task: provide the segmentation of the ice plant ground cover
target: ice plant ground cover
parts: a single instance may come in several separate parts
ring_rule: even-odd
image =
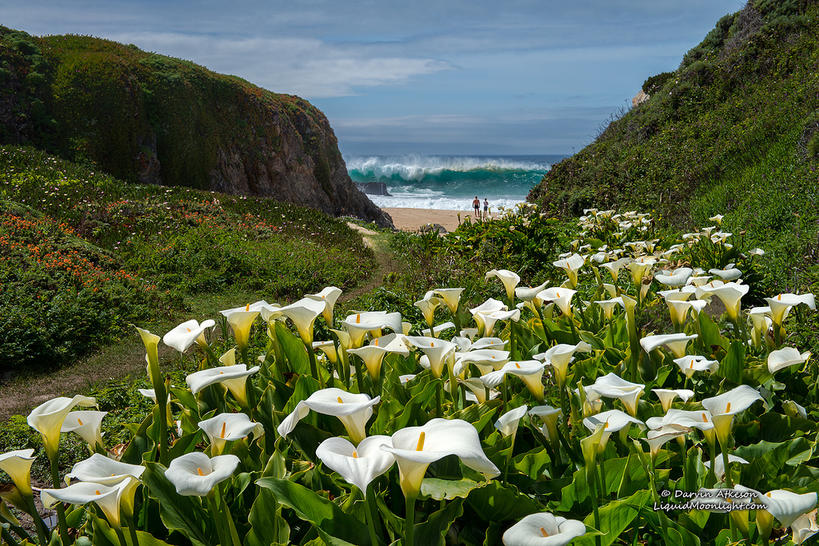
[[[362,309],[342,314],[321,296],[276,303],[240,302],[212,319],[234,335],[235,348],[216,343],[211,326],[189,323],[191,343],[178,343],[186,335],[177,328],[166,340],[195,358],[198,369],[174,384],[159,368],[160,333],[137,329],[146,351],[149,411],[129,429],[128,442],[114,447],[98,432],[106,417],[86,423],[95,400],[82,396],[50,400],[33,410],[27,421],[43,438],[52,472],[51,488],[29,486],[30,450],[0,454],[0,466],[13,480],[2,495],[4,504],[35,515],[33,528],[23,528],[10,510],[0,510],[3,537],[11,543],[118,544],[427,544],[599,544],[652,542],[672,544],[801,543],[814,533],[819,476],[817,360],[789,332],[794,320],[816,312],[813,294],[759,294],[743,281],[765,254],[742,248],[716,224],[678,238],[656,238],[648,214],[590,210],[580,219],[575,238],[548,274],[565,282],[524,289],[541,282],[532,264],[519,273],[499,269],[485,277],[485,302],[469,310],[462,301],[433,302],[449,285],[416,295],[403,305],[423,300],[436,308],[423,319],[409,322],[391,309]],[[64,476],[58,463],[60,437],[73,431],[86,440],[90,457]],[[51,531],[38,519],[34,496],[58,512],[58,525]],[[734,266],[694,259],[705,254],[737,257]],[[449,322],[450,327],[421,334],[424,328]],[[713,504],[714,510],[698,509],[687,501]],[[753,296],[770,305],[750,308]]]

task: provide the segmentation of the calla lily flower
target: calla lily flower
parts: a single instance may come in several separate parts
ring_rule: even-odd
[[[677,288],[685,285],[688,279],[693,272],[693,269],[686,267],[680,268],[671,271],[665,271],[665,270],[654,275],[654,279],[666,286],[673,288]]]
[[[768,369],[771,374],[791,366],[803,364],[808,361],[811,355],[810,351],[801,353],[796,349],[792,347],[785,347],[785,348],[773,351],[769,353],[767,361]]]
[[[478,328],[473,328],[464,328],[460,330],[460,336],[473,340],[479,333]]]
[[[685,376],[689,378],[693,376],[695,372],[699,372],[704,371],[713,372],[719,367],[719,362],[715,360],[708,360],[705,356],[691,355],[687,355],[673,360],[678,365]]]
[[[253,374],[259,371],[259,366],[255,366],[249,369],[243,364],[229,366],[222,366],[199,371],[189,374],[186,378],[186,382],[192,393],[196,394],[208,386],[218,383],[223,384],[231,393],[235,399],[244,405],[247,403],[245,385],[248,377]]]
[[[524,405],[513,409],[503,414],[494,424],[495,428],[498,429],[503,436],[515,436],[521,419],[527,412],[528,406]]]
[[[572,361],[576,352],[590,352],[592,349],[590,345],[583,341],[574,345],[564,344],[558,344],[550,348],[545,352],[532,356],[536,360],[543,360],[551,365],[555,373],[556,384],[561,387],[565,382],[568,372],[568,366]]]
[[[649,430],[646,436],[645,440],[649,445],[651,458],[656,457],[661,447],[670,440],[686,434],[691,431],[691,427],[673,424],[668,424],[656,429]]]
[[[406,374],[404,375],[400,375],[399,378],[401,385],[406,386],[406,384],[413,380],[417,375],[418,374]]]
[[[252,433],[255,439],[264,434],[264,430],[263,426],[250,420],[246,414],[242,413],[223,413],[198,423],[199,428],[203,430],[207,435],[210,441],[213,454],[220,454],[224,449],[226,442],[238,440],[246,437]]]
[[[525,302],[530,302],[534,300],[539,293],[545,289],[548,284],[548,281],[538,286],[534,287],[519,287],[515,288],[515,297]]]
[[[426,293],[424,298],[418,301],[414,302],[414,306],[420,309],[423,315],[425,320],[431,328],[434,324],[434,314],[436,309],[442,302],[442,300],[434,296],[432,291]]]
[[[594,384],[586,387],[587,393],[590,389],[602,397],[619,399],[625,406],[629,414],[635,416],[639,399],[643,392],[645,385],[641,384],[632,383],[621,378],[614,373],[610,373],[605,376],[597,378]]]
[[[687,335],[683,333],[674,333],[676,334],[655,335],[651,335],[644,337],[640,340],[640,344],[647,353],[648,353],[662,346],[667,347],[677,359],[685,356],[686,347],[689,341],[698,338],[697,334]]]
[[[227,320],[232,329],[237,346],[242,351],[247,347],[251,328],[255,320],[259,315],[262,308],[269,307],[268,303],[262,300],[245,306],[221,311],[219,312],[228,319]]]
[[[623,267],[627,266],[633,259],[625,257],[624,258],[620,258],[615,261],[602,264],[601,263],[601,267],[605,268],[610,274],[614,282],[616,283],[619,277],[619,273]]]
[[[641,256],[628,263],[627,266],[631,273],[632,279],[635,285],[640,286],[645,275],[652,266],[656,264],[656,259],[648,256]]]
[[[219,455],[212,458],[201,452],[191,452],[175,458],[164,473],[166,478],[174,485],[178,494],[185,496],[206,496],[217,484],[230,478],[238,466],[240,459],[233,454]]]
[[[380,402],[380,396],[371,399],[367,394],[355,394],[336,388],[326,388],[313,393],[305,400],[298,402],[295,408],[281,423],[277,429],[279,435],[286,436],[292,432],[299,421],[308,415],[310,410],[326,415],[338,417],[344,426],[353,442],[358,443],[366,437],[365,425],[373,413],[372,407]]]
[[[422,334],[427,337],[432,337],[433,332],[436,336],[442,332],[451,329],[455,329],[455,324],[449,321],[435,326],[431,329],[427,328],[422,330]]]
[[[390,313],[382,311],[370,311],[372,312],[357,313],[349,315],[345,318],[342,324],[350,336],[350,348],[360,347],[367,333],[374,332],[378,333],[379,338],[381,330],[387,328],[391,330],[395,333],[403,333],[403,326],[400,312]]]
[[[718,277],[724,281],[733,281],[738,279],[742,276],[742,272],[738,269],[734,267],[727,267],[724,269],[710,269],[708,272],[712,275]]]
[[[461,295],[464,289],[462,288],[442,288],[438,289],[434,289],[432,292],[441,298],[451,313],[454,315],[457,311]]]
[[[623,298],[617,297],[605,300],[598,300],[594,302],[598,305],[603,309],[605,320],[611,320],[614,310],[618,305],[623,306],[622,299]]]
[[[295,326],[304,344],[311,346],[313,341],[314,333],[314,324],[317,317],[325,311],[325,302],[307,297],[287,306],[281,307],[278,311],[292,321]]]
[[[708,302],[701,300],[693,300],[689,301],[685,300],[667,300],[667,303],[673,324],[678,327],[682,325],[686,319],[690,310],[694,317],[697,317],[702,310],[707,306]]]
[[[389,335],[374,339],[369,345],[355,349],[349,349],[347,354],[354,354],[361,358],[365,365],[371,378],[376,379],[380,376],[383,359],[386,354],[394,353],[406,355],[410,352],[403,341],[404,337],[403,334],[390,334]]]
[[[738,320],[741,304],[741,299],[750,289],[748,285],[740,284],[733,282],[718,284],[716,281],[698,288],[704,293],[717,296],[722,302],[730,319],[734,321]]]
[[[82,505],[92,502],[96,503],[102,511],[112,526],[117,527],[121,526],[120,512],[121,502],[132,499],[139,481],[130,476],[115,485],[110,486],[92,482],[79,482],[60,489],[41,489],[41,500],[44,507],[51,508],[60,502],[78,505]]]
[[[36,458],[33,455],[34,449],[25,449],[7,452],[0,455],[0,469],[8,474],[16,487],[23,495],[28,496],[32,495],[30,468]]]
[[[504,546],[533,546],[537,545],[548,546],[562,546],[570,543],[574,538],[584,535],[586,531],[585,523],[575,520],[569,520],[546,512],[527,515],[517,523],[505,531],[502,538]]]
[[[790,293],[784,293],[771,298],[764,298],[771,310],[771,317],[774,324],[780,326],[786,317],[791,307],[802,304],[807,305],[811,310],[816,310],[815,297],[812,293],[803,294],[799,295]]]
[[[338,298],[342,294],[342,290],[334,286],[329,286],[315,294],[309,294],[304,297],[323,302],[324,306],[322,313],[326,323],[331,328],[333,324],[333,317],[334,307]]]
[[[312,346],[313,350],[318,350],[322,352],[333,365],[338,361],[338,353],[334,342],[330,341],[313,341]]]
[[[752,325],[751,339],[755,347],[760,347],[765,339],[766,334],[769,332],[773,324],[771,317],[771,309],[768,305],[764,307],[757,307],[751,308],[747,313]]]
[[[660,417],[651,417],[646,420],[646,425],[651,429],[659,429],[669,425],[677,425],[692,428],[696,428],[705,433],[713,430],[714,426],[709,410],[689,411],[670,408],[664,416]]]
[[[791,524],[792,535],[792,539],[795,544],[800,545],[804,543],[809,538],[819,532],[819,525],[817,525],[817,509],[797,517]]]
[[[518,376],[523,382],[536,399],[542,401],[544,398],[544,387],[542,381],[545,363],[535,360],[530,360],[526,361],[512,361],[508,362],[499,370],[491,372],[480,377],[481,381],[490,388],[499,385],[506,374],[512,374]]]
[[[380,448],[393,455],[399,467],[399,476],[401,488],[406,498],[413,499],[418,495],[424,475],[429,464],[450,455],[457,455],[465,465],[489,478],[499,475],[500,471],[484,454],[478,433],[473,425],[463,420],[435,418],[423,425],[403,428],[392,435],[392,444]]]
[[[183,353],[195,342],[203,348],[208,344],[203,333],[208,329],[215,326],[215,321],[211,319],[206,320],[201,323],[193,319],[180,324],[168,332],[163,337],[163,342],[167,345],[177,350],[178,352]]]
[[[42,435],[43,441],[47,456],[51,460],[56,456],[58,449],[61,429],[64,421],[69,412],[76,406],[90,407],[96,405],[96,399],[76,394],[73,398],[61,397],[52,399],[36,407],[29,415],[27,419],[28,424]]]
[[[514,301],[514,296],[515,288],[520,281],[520,277],[515,273],[511,271],[503,269],[499,270],[493,269],[486,273],[485,280],[488,280],[493,277],[497,278],[502,282],[506,292],[507,297],[510,301]]]
[[[645,426],[643,422],[619,410],[615,409],[587,417],[582,422],[590,432],[595,432],[599,426],[603,426],[603,433],[600,440],[600,450],[604,450],[611,432],[617,432],[633,424]]]
[[[496,322],[499,321],[511,320],[517,322],[520,318],[520,310],[518,309],[508,311],[504,310],[499,310],[486,313],[478,312],[473,315],[477,323],[479,318],[480,318],[483,323],[483,332],[485,336],[491,336]]]
[[[577,291],[568,288],[558,287],[551,287],[539,293],[537,297],[545,301],[553,302],[561,311],[565,316],[572,316],[571,300]]]
[[[810,511],[817,505],[817,492],[811,492],[803,494],[799,494],[784,490],[779,489],[770,491],[764,494],[759,494],[757,498],[758,502],[766,506],[766,510],[772,515],[781,523],[783,527],[790,527],[797,518]]]
[[[490,298],[477,307],[469,309],[478,327],[479,332],[485,330],[485,324],[483,318],[484,315],[501,310],[506,310],[507,306],[500,301]]]
[[[742,385],[720,395],[702,400],[702,404],[711,414],[718,440],[719,440],[721,445],[725,445],[730,434],[734,415],[743,411],[748,408],[757,401],[763,399],[757,390],[747,385]]]
[[[485,350],[503,350],[508,341],[508,340],[505,341],[497,337],[483,337],[475,341],[474,341],[469,349],[470,351]]]
[[[567,273],[570,288],[575,288],[578,283],[578,273],[585,263],[585,259],[581,256],[575,253],[567,258],[553,262],[554,266],[562,269]]]
[[[487,400],[486,391],[486,387],[482,381],[478,378],[459,379],[458,378],[458,383],[463,385],[470,391],[466,393],[468,398],[470,394],[474,396],[474,401],[478,403],[485,403]],[[499,393],[496,391],[490,391],[490,398],[494,398]]]
[[[449,341],[426,337],[411,336],[407,336],[406,339],[410,344],[422,351],[429,360],[431,371],[436,378],[442,377],[444,365],[451,354],[455,352],[455,345]]]
[[[100,428],[102,420],[108,412],[85,410],[87,411],[72,411],[67,414],[61,428],[61,432],[75,432],[87,443],[92,451],[99,445],[103,445]]]
[[[475,364],[482,373],[489,373],[490,371],[499,369],[508,362],[510,353],[508,351],[489,349],[481,349],[464,353],[456,353],[456,359],[463,364]]]
[[[722,481],[725,475],[724,459],[721,454],[717,454],[714,463],[714,473],[718,481]],[[730,454],[728,456],[729,465],[731,463],[750,464],[749,462],[741,457]],[[707,460],[703,463],[705,467],[710,469],[710,461]]]
[[[675,398],[679,397],[684,403],[694,396],[694,391],[687,389],[664,389],[656,388],[652,390],[657,396],[661,403],[662,408],[664,412],[668,412]]]
[[[117,484],[129,477],[139,479],[145,470],[144,466],[124,463],[105,456],[95,452],[92,456],[75,464],[70,472],[64,477],[67,484],[72,480],[97,483],[110,486]]]
[[[335,437],[324,440],[316,449],[316,456],[322,461],[324,465],[338,473],[349,483],[357,487],[366,496],[367,487],[374,479],[388,471],[395,462],[393,455],[384,450],[381,446],[392,446],[392,440],[389,436],[377,435],[365,438],[356,446],[343,438]]]
[[[542,405],[531,408],[528,412],[530,416],[536,416],[542,421],[543,425],[540,429],[545,438],[553,444],[558,443],[558,433],[557,424],[558,420],[562,414],[562,410],[548,405]]]

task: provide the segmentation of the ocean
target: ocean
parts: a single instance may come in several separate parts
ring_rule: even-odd
[[[488,199],[491,208],[496,211],[501,207],[512,207],[524,201],[530,189],[539,182],[551,165],[564,157],[556,155],[437,156],[421,155],[406,155],[402,156],[352,156],[344,158],[351,178],[355,183],[380,182],[385,183],[390,196],[367,195],[379,207],[401,207],[458,210],[471,210],[473,197],[477,194],[483,204],[484,198]]]

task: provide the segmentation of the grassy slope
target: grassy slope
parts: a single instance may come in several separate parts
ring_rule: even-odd
[[[687,53],[678,71],[649,79],[644,85],[651,99],[612,122],[591,145],[556,166],[530,194],[530,199],[563,214],[580,213],[585,207],[635,207],[642,210],[656,210],[674,225],[686,228],[696,223],[703,225],[713,214],[726,213],[725,226],[728,231],[745,231],[749,242],[769,252],[765,267],[765,285],[770,291],[804,289],[819,281],[819,208],[817,204],[817,169],[819,158],[819,7],[814,0],[754,0],[741,11],[723,18],[701,44]]]
[[[213,307],[214,299],[226,307],[240,305],[248,295],[259,295],[271,301],[292,299],[331,284],[349,288],[372,272],[372,252],[364,246],[360,236],[341,221],[313,210],[263,198],[231,196],[190,189],[126,184],[114,178],[31,149],[0,146],[0,270],[5,283],[0,294],[0,323],[8,334],[0,341],[1,369],[18,368],[33,364],[52,366],[67,363],[127,329],[130,321],[167,321],[186,313],[202,320],[204,307]]]

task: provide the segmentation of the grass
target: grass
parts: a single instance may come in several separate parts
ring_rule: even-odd
[[[247,303],[240,296],[253,293],[255,299],[288,300],[333,284],[348,289],[373,273],[373,253],[346,223],[314,210],[259,197],[232,196],[185,188],[128,184],[92,169],[29,148],[0,147],[0,211],[0,242],[6,250],[0,265],[8,282],[0,294],[0,316],[13,327],[14,335],[6,336],[0,347],[4,370],[29,368],[50,369],[73,361],[127,331],[129,323],[150,319],[170,322],[186,313],[203,314],[214,309],[201,303],[217,301],[225,308]]]

